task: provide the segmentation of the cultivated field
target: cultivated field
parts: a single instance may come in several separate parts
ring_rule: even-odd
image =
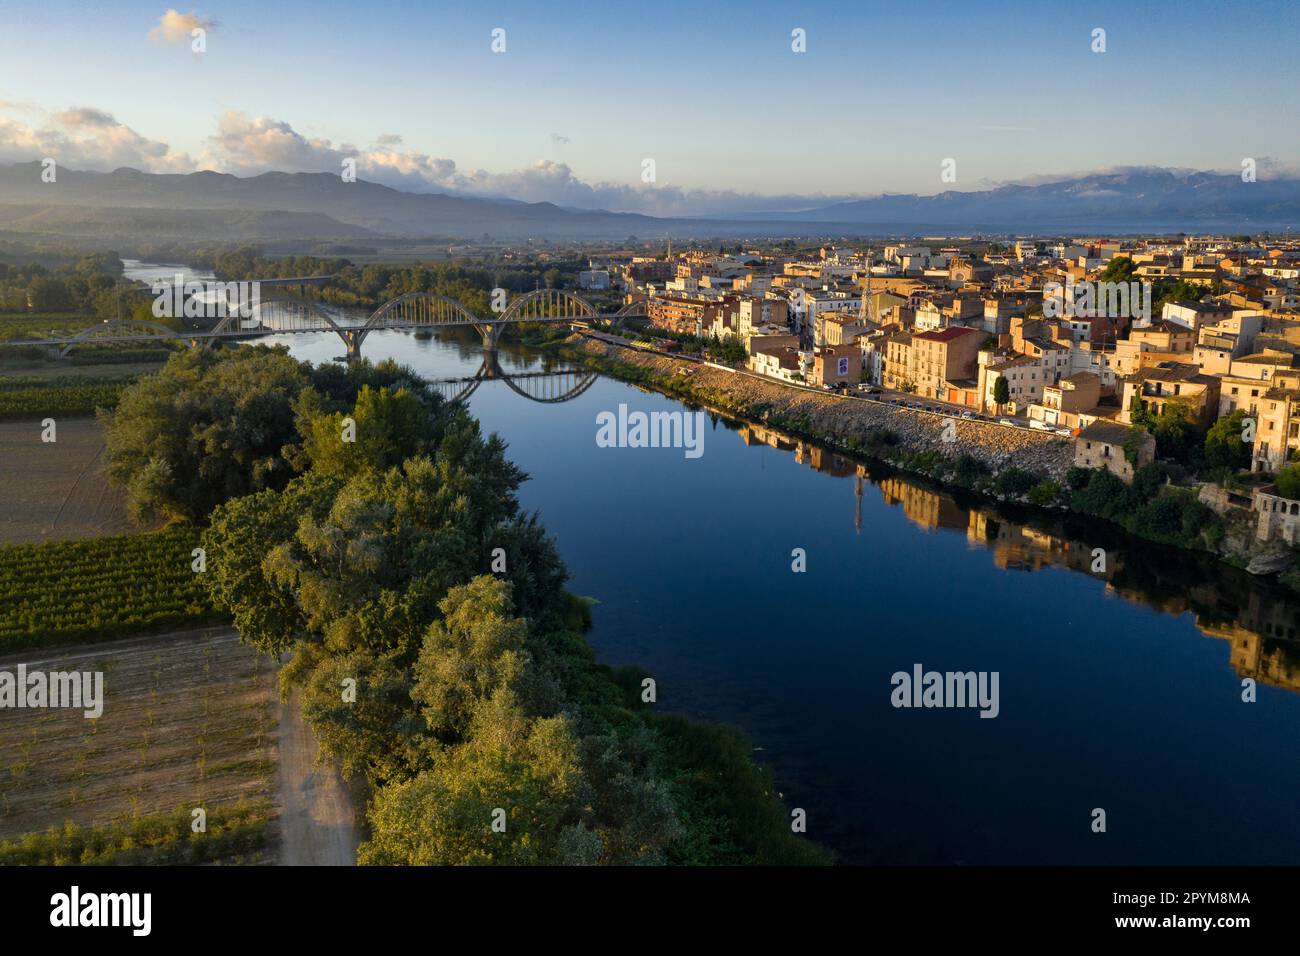
[[[124,494],[109,485],[101,471],[104,447],[103,431],[93,418],[56,417],[57,442],[43,443],[40,419],[0,423],[0,545],[126,533],[133,530],[125,514]]]
[[[216,628],[49,651],[38,650],[0,657],[0,669],[14,673],[19,662],[40,670],[104,672],[104,710],[99,719],[86,719],[80,709],[0,709],[0,840],[75,823],[81,827],[120,824],[129,819],[203,806],[212,816],[242,803],[268,807],[277,799],[278,703],[274,661],[241,644],[232,629]]]

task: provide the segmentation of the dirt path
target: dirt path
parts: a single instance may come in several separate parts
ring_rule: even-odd
[[[280,705],[279,774],[281,805],[281,865],[351,866],[356,864],[357,839],[353,801],[334,764],[328,762],[316,765],[318,746],[306,721],[302,717],[296,691],[287,702]]]

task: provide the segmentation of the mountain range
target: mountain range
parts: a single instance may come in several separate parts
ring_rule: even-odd
[[[125,167],[106,173],[59,168],[56,183],[43,183],[39,162],[0,166],[0,232],[25,235],[188,239],[207,241],[257,240],[460,239],[605,239],[683,237],[999,234],[1282,231],[1300,225],[1300,178],[1273,178],[1245,184],[1238,175],[1147,168],[1078,176],[1034,185],[1008,185],[981,191],[949,191],[934,195],[886,195],[795,211],[749,213],[721,218],[670,218],[457,195],[405,192],[368,181],[344,182],[337,174],[272,172],[246,177],[208,171],[185,174],[152,174]]]

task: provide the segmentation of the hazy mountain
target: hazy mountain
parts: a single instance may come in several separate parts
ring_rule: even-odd
[[[78,210],[71,218],[95,208],[164,210],[179,213],[207,212],[215,222],[233,211],[293,214],[300,218],[273,227],[279,237],[288,229],[302,228],[302,238],[355,237],[360,229],[366,233],[400,237],[446,236],[463,238],[548,236],[559,237],[650,235],[664,232],[663,221],[632,214],[566,211],[550,203],[529,203],[404,192],[366,181],[346,183],[337,174],[272,172],[248,178],[206,171],[190,174],[150,174],[127,168],[105,173],[58,169],[56,183],[42,183],[39,163],[0,167],[0,206],[22,206],[32,229],[55,224],[65,232],[71,221],[66,210]],[[17,218],[0,211],[0,219]],[[303,220],[304,215],[318,217],[317,221]]]
[[[526,238],[723,237],[771,235],[932,234],[1083,232],[1259,231],[1300,225],[1300,179],[1273,179],[1244,184],[1239,176],[1149,169],[1092,175],[1037,185],[1013,185],[980,192],[949,191],[935,196],[889,195],[795,212],[757,213],[727,218],[661,218],[495,198],[409,193],[365,181],[346,183],[335,173],[270,173],[247,178],[218,173],[150,174],[127,168],[104,173],[59,169],[56,184],[42,183],[37,162],[0,167],[0,231],[41,234],[210,239],[354,239],[364,237]]]
[[[755,218],[828,223],[928,223],[965,231],[1102,230],[1258,230],[1300,225],[1300,179],[1274,179],[1245,183],[1240,176],[1200,172],[1182,174],[1162,169],[1139,169],[1091,175],[1036,185],[1009,185],[982,192],[949,191],[933,196],[889,195],[786,214],[758,213]]]

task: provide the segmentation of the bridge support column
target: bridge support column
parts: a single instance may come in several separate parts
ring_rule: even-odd
[[[349,363],[361,360],[361,344],[365,337],[367,329],[348,329],[338,331],[346,346],[346,358]]]
[[[495,323],[478,323],[473,326],[481,334],[483,342],[483,348],[486,353],[496,353],[500,337],[504,327],[503,323],[497,322]]]

